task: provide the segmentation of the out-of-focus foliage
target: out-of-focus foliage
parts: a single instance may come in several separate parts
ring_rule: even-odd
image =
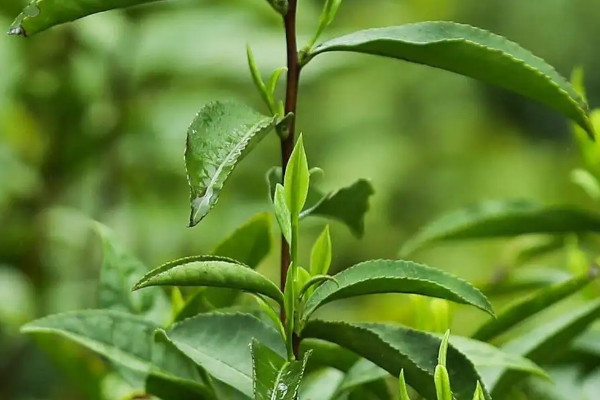
[[[279,162],[277,137],[269,137],[234,171],[219,203],[198,229],[187,229],[189,195],[183,165],[183,145],[187,128],[200,106],[215,99],[235,98],[267,113],[248,78],[244,49],[249,41],[256,61],[263,74],[285,64],[281,22],[266,3],[254,0],[169,1],[148,7],[96,15],[86,20],[55,28],[28,40],[0,35],[0,350],[0,399],[116,399],[129,393],[129,383],[110,373],[99,359],[73,345],[48,337],[37,346],[17,333],[18,326],[36,316],[96,306],[95,291],[100,263],[100,245],[84,216],[102,221],[149,266],[186,255],[207,253],[232,230],[255,213],[269,209],[265,172]],[[298,120],[312,164],[328,171],[318,184],[324,190],[351,184],[358,177],[369,177],[376,191],[366,218],[364,238],[359,241],[341,224],[331,224],[334,251],[333,273],[368,258],[395,257],[400,245],[434,215],[485,199],[526,198],[546,204],[577,204],[594,210],[595,203],[569,181],[569,171],[582,163],[567,121],[531,102],[462,77],[401,62],[348,54],[332,56],[308,67],[304,73]],[[480,26],[511,38],[540,55],[568,76],[573,65],[583,66],[589,103],[600,105],[600,56],[593,38],[600,36],[600,4],[592,0],[551,0],[546,2],[455,0],[346,0],[327,37],[364,28],[444,18]],[[417,260],[445,268],[484,287],[497,287],[527,271],[531,283],[534,269],[513,269],[523,250],[541,244],[543,237],[438,246],[418,254]],[[453,313],[453,333],[470,334],[484,316],[474,311],[420,303],[420,307],[397,295],[388,295],[390,307],[381,307],[380,299],[351,300],[359,309],[339,301],[323,309],[323,314],[341,318],[398,321],[421,328],[444,331]],[[576,399],[576,393],[597,393],[599,350],[582,339],[549,371],[562,388],[552,394],[560,399]],[[528,263],[577,273],[597,256],[587,241],[576,247],[570,238],[565,252],[546,253]],[[307,41],[317,22],[322,1],[300,0],[299,28]],[[3,0],[0,4],[0,25],[7,29],[25,1]],[[321,233],[322,223],[307,219],[306,247]],[[259,268],[276,278],[276,250]],[[524,390],[548,390],[543,380]],[[309,266],[310,246],[300,251]],[[574,356],[583,361],[578,367],[566,362]],[[587,297],[598,296],[597,287],[591,285]],[[507,298],[495,297],[499,311]],[[550,279],[547,268],[536,279]],[[424,311],[433,316],[423,322]]]

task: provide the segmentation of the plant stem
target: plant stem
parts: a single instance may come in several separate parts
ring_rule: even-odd
[[[295,125],[300,69],[297,46],[296,31],[296,16],[297,0],[290,0],[287,14],[284,17],[284,22],[286,39],[287,59],[287,77],[285,101],[285,115],[292,113],[294,114],[288,126],[288,132],[281,141],[282,171],[282,176],[285,176],[285,170],[288,162],[293,150],[295,137]],[[290,262],[290,245],[282,235],[281,242],[281,258],[280,281],[281,290],[285,291],[285,282]],[[282,322],[286,321],[283,309],[281,315]]]
[[[282,136],[281,143],[282,171],[282,177],[285,176],[285,170],[292,153],[294,147],[295,137],[295,125],[300,69],[299,58],[297,46],[296,29],[296,18],[297,0],[289,0],[288,12],[284,17],[284,21],[286,40],[287,64],[287,75],[284,116],[292,112],[293,116],[288,126],[287,135]],[[281,251],[280,286],[284,293],[287,274],[290,264],[290,245],[282,235],[281,240]],[[299,338],[294,334],[292,338],[293,344],[292,343],[293,351],[296,360],[298,356]],[[284,308],[282,306],[280,315],[281,321],[285,324],[286,317]],[[293,250],[297,253],[297,248]]]

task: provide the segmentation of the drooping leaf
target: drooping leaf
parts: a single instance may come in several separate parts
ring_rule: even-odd
[[[530,202],[518,201],[491,201],[464,208],[444,215],[428,225],[402,247],[401,254],[406,255],[430,243],[448,240],[458,240],[509,237],[526,234],[548,233],[559,234],[589,232],[600,232],[600,216],[583,210],[566,207],[544,207]]]
[[[52,315],[32,322],[22,327],[22,332],[26,333],[58,335],[75,342],[105,357],[116,365],[147,378],[153,389],[153,383],[160,382],[163,388],[168,384],[171,389],[177,388],[180,392],[194,392],[197,399],[210,399],[210,391],[201,377],[198,369],[193,370],[188,360],[162,339],[154,340],[154,333],[157,328],[155,324],[138,316],[111,310],[85,310]]]
[[[337,220],[348,226],[353,234],[357,237],[362,237],[364,233],[364,218],[369,208],[369,199],[374,193],[373,186],[369,180],[361,179],[351,185],[329,193],[323,194],[315,190],[314,197],[308,197],[318,199],[315,203],[308,203],[308,205],[301,214],[301,218],[312,216],[318,216]]]
[[[132,285],[144,274],[148,272],[148,268],[132,254],[122,247],[114,237],[109,228],[95,221],[93,225],[102,242],[102,261],[99,284],[99,308],[127,312],[144,316],[158,324],[164,323],[168,320],[169,305],[165,293],[160,289],[151,290],[144,293],[135,293],[131,291]]]
[[[229,175],[243,158],[276,124],[277,117],[267,117],[242,104],[231,102],[213,102],[202,108],[188,130],[185,156],[186,166],[191,195],[191,205],[190,226],[194,226],[207,215],[210,210],[216,203],[223,187]]]
[[[501,347],[503,351],[525,357],[536,363],[543,363],[551,360],[559,354],[561,349],[567,350],[569,343],[588,327],[592,323],[600,317],[600,300],[595,300],[568,312],[560,317],[540,325],[527,333],[512,340]],[[486,382],[490,382],[494,394],[501,393],[516,382],[521,376],[517,374],[503,369],[497,369],[486,373]]]
[[[301,219],[310,216],[315,216],[327,218],[339,221],[347,226],[355,236],[360,238],[364,233],[364,217],[369,208],[369,198],[374,194],[374,190],[370,181],[365,179],[360,179],[351,185],[332,192],[324,193],[317,189],[314,184],[310,185],[305,206],[300,215]],[[267,182],[269,186],[269,192],[273,200],[274,197],[276,184],[281,182],[281,168],[275,167],[269,170],[267,174]]]
[[[269,213],[264,212],[256,215],[242,225],[217,245],[212,254],[216,256],[231,258],[255,269],[268,254],[271,248],[271,233],[272,219]]]
[[[436,394],[433,382],[439,347],[441,342],[439,338],[426,333],[398,326],[382,324],[331,322],[313,320],[308,323],[302,333],[303,337],[323,339],[340,345],[373,362],[386,370],[394,376],[398,376],[403,369],[408,384],[426,398],[435,398]],[[453,387],[455,400],[471,400],[479,377],[472,363],[450,344],[447,354],[447,368]]]
[[[312,247],[310,261],[310,272],[312,276],[321,275],[325,275],[328,273],[332,258],[332,250],[331,239],[329,231],[329,227],[328,224],[319,236]]]
[[[458,336],[450,336],[450,343],[466,356],[475,366],[485,379],[485,370],[492,367],[497,367],[520,372],[525,375],[531,374],[548,379],[547,373],[540,367],[530,360],[515,354],[509,353],[487,343],[476,340]],[[483,382],[490,387],[486,381]]]
[[[510,306],[495,319],[487,322],[483,325],[473,334],[473,338],[483,341],[488,341],[503,333],[531,316],[541,311],[567,297],[577,292],[589,284],[597,275],[597,269],[592,269],[589,274],[583,276],[575,277],[565,282],[561,283],[545,288]]]
[[[284,191],[287,206],[293,218],[301,213],[307,198],[309,186],[309,171],[306,153],[304,148],[302,134],[297,140],[293,151],[288,162],[284,177]]]
[[[156,2],[160,0],[34,0],[26,6],[21,14],[14,21],[9,30],[9,34],[14,35],[29,36],[45,30],[56,25],[72,21],[93,14],[113,9],[122,8]]]
[[[467,282],[448,273],[434,268],[408,261],[392,260],[373,260],[358,264],[333,276],[337,282],[326,282],[318,287],[306,303],[303,317],[304,321],[318,308],[334,300],[369,294],[382,293],[409,293],[447,299],[462,304],[469,304],[493,315],[493,310],[488,300],[482,293]]]
[[[166,333],[176,347],[203,368],[215,378],[229,385],[249,397],[253,397],[252,370],[252,359],[249,346],[254,338],[274,351],[282,357],[286,356],[285,346],[278,332],[255,317],[245,314],[206,313],[198,315],[173,325]]]
[[[231,288],[249,292],[263,294],[283,304],[283,295],[277,286],[271,281],[249,267],[231,260],[213,256],[208,256],[201,260],[190,260],[186,258],[170,262],[151,271],[147,274],[134,286],[134,290],[140,289],[151,286],[205,286]]]
[[[537,101],[574,120],[593,137],[593,129],[589,120],[587,103],[576,92],[569,82],[544,61],[518,45],[502,37],[478,28],[452,22],[438,21],[364,30],[330,40],[316,47],[310,54],[307,60],[319,54],[335,51],[346,51],[370,54],[399,59],[443,69],[483,81],[511,91]]]
[[[255,340],[253,340],[251,347],[253,361],[254,395],[254,400],[296,400],[308,358],[311,353],[306,353],[302,361],[288,361],[272,350],[268,347]]]

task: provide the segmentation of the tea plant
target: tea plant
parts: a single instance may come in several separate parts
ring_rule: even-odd
[[[394,397],[385,379],[389,376],[398,377],[398,397],[410,399],[407,385],[413,389],[413,398],[449,400],[512,398],[517,383],[532,375],[547,376],[533,361],[545,362],[548,350],[573,337],[599,316],[600,304],[595,300],[533,335],[517,338],[517,343],[496,347],[487,342],[531,315],[584,288],[596,275],[589,271],[523,301],[478,329],[473,338],[444,336],[396,325],[319,320],[313,317],[318,309],[336,300],[377,293],[401,293],[421,295],[473,306],[493,316],[492,306],[484,294],[470,284],[442,270],[406,260],[369,260],[330,276],[332,246],[327,225],[313,245],[308,266],[300,265],[299,248],[301,221],[315,215],[343,222],[356,236],[362,236],[369,199],[375,191],[366,179],[328,194],[317,189],[310,178],[320,170],[310,169],[301,134],[296,134],[296,108],[301,70],[330,52],[352,52],[382,56],[440,68],[493,84],[540,102],[573,120],[591,139],[595,135],[585,99],[549,65],[515,43],[481,29],[446,21],[421,23],[360,31],[319,43],[321,35],[334,20],[342,0],[326,0],[313,37],[299,49],[296,36],[297,0],[268,0],[271,6],[283,19],[288,62],[264,80],[249,46],[246,54],[252,79],[268,113],[261,113],[235,101],[215,101],[201,108],[187,132],[185,162],[191,196],[190,226],[198,225],[216,204],[227,179],[241,160],[273,130],[281,144],[282,165],[267,172],[273,213],[281,234],[279,286],[254,269],[270,250],[271,215],[260,214],[234,232],[209,255],[185,257],[168,263],[150,271],[115,242],[107,228],[95,223],[103,243],[104,257],[100,280],[99,308],[49,316],[23,326],[23,332],[58,334],[104,355],[121,375],[144,390],[130,398],[155,396],[166,400],[177,399],[386,399]],[[456,238],[504,236],[533,232],[567,233],[598,230],[598,218],[578,210],[519,209],[507,214],[501,206],[483,207],[483,212],[462,214],[432,225],[403,247],[406,251],[414,250],[428,242]],[[36,0],[23,10],[8,33],[28,37],[53,26],[102,11],[154,2],[150,0],[107,1],[97,0]],[[276,99],[277,84],[284,72],[287,76],[284,100]],[[238,292],[251,293],[257,305],[238,304]],[[171,287],[171,300],[158,285]],[[584,147],[596,143],[581,137]]]

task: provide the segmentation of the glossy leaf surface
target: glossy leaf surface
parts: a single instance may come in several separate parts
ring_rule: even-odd
[[[430,243],[448,240],[459,240],[506,237],[528,234],[548,233],[557,234],[587,232],[600,232],[600,216],[586,211],[567,207],[545,207],[525,201],[490,201],[461,209],[442,216],[428,225],[402,247],[401,254],[408,254]]]
[[[185,159],[191,195],[191,205],[190,226],[196,225],[201,219],[205,217],[218,200],[221,191],[229,175],[248,152],[275,126],[276,117],[267,117],[242,104],[231,102],[213,102],[202,108],[188,129]]]
[[[317,308],[334,300],[375,293],[409,293],[447,299],[459,303],[472,305],[488,313],[493,314],[492,308],[488,300],[482,293],[467,282],[441,270],[408,261],[388,260],[373,260],[358,264],[333,276],[337,282],[326,281],[316,289],[306,304],[303,318],[307,319]]]
[[[9,34],[24,36],[30,36],[34,34],[45,30],[53,26],[78,19],[93,14],[113,9],[122,8],[156,2],[160,0],[34,0],[25,7],[22,13],[18,16],[10,27]]]
[[[203,260],[192,260],[186,258],[168,263],[151,271],[134,286],[135,290],[151,286],[204,286],[230,288],[255,293],[263,294],[276,300],[281,304],[283,303],[283,295],[277,286],[271,281],[249,267],[234,261],[213,256],[208,256]]]
[[[373,362],[386,370],[394,376],[398,376],[403,369],[408,384],[426,398],[435,398],[436,394],[433,382],[439,347],[441,340],[433,335],[399,326],[383,324],[330,322],[315,320],[309,322],[302,333],[303,337],[309,337],[327,340],[340,345]],[[447,354],[447,367],[456,400],[471,400],[479,377],[472,363],[461,353],[450,345]]]
[[[310,177],[306,153],[304,148],[302,135],[300,135],[296,143],[286,168],[284,179],[284,192],[287,205],[292,217],[299,215],[303,208],[307,198],[309,187],[309,181]]]
[[[565,282],[561,283],[542,289],[538,292],[510,306],[495,319],[487,322],[479,328],[473,336],[476,339],[483,341],[488,341],[503,333],[529,317],[539,312],[582,289],[596,277],[598,271],[594,270],[589,274],[582,276],[573,278]]]
[[[593,129],[589,120],[587,103],[576,92],[569,82],[547,63],[519,45],[493,33],[467,25],[444,21],[438,22],[426,22],[360,31],[330,40],[316,47],[311,53],[310,58],[322,53],[337,51],[346,51],[370,54],[405,60],[450,71],[489,83],[530,98],[547,106],[574,120],[593,137]]]
[[[296,400],[308,357],[310,353],[305,354],[303,361],[288,361],[266,346],[257,341],[253,341],[251,349],[252,353],[254,377],[254,400]]]
[[[208,371],[214,378],[227,384],[249,397],[253,397],[252,368],[252,359],[250,351],[250,344],[254,338],[276,352],[280,357],[286,357],[285,347],[279,334],[275,329],[249,314],[240,314],[210,313],[195,316],[174,325],[166,333],[177,348],[199,365]]]

